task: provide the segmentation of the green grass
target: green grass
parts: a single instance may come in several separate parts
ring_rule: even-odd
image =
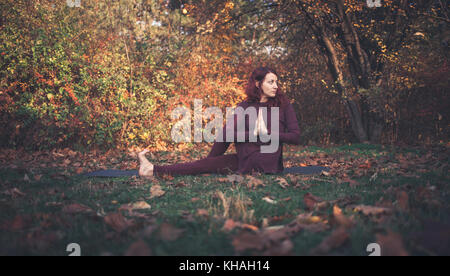
[[[257,177],[264,181],[265,186],[251,189],[242,184],[219,181],[223,176],[183,176],[168,180],[158,180],[165,193],[162,197],[150,198],[150,189],[155,183],[151,181],[137,181],[127,177],[106,179],[72,176],[65,180],[56,180],[50,176],[59,172],[54,169],[44,169],[39,172],[43,175],[40,180],[24,181],[24,172],[12,169],[0,169],[1,193],[15,187],[26,195],[14,197],[4,193],[0,194],[1,255],[67,255],[66,246],[71,243],[79,243],[82,249],[82,255],[122,255],[136,240],[144,240],[154,255],[235,255],[232,239],[240,230],[224,231],[223,205],[216,192],[221,191],[227,198],[250,202],[241,211],[231,208],[229,218],[260,227],[264,219],[269,219],[270,226],[289,224],[297,215],[307,213],[303,198],[307,192],[328,201],[357,196],[355,204],[374,205],[382,198],[393,203],[395,211],[380,223],[371,217],[342,208],[347,217],[353,216],[356,225],[349,230],[350,239],[344,245],[330,251],[329,255],[368,255],[365,248],[369,243],[376,242],[376,234],[391,230],[401,235],[406,250],[413,255],[427,255],[435,253],[418,246],[414,237],[423,230],[427,220],[448,223],[450,199],[446,172],[431,169],[425,173],[416,173],[417,177],[407,177],[381,172],[374,182],[370,180],[371,174],[351,179],[358,181],[359,185],[353,186],[346,182],[339,184],[336,177],[317,175],[301,181],[305,185],[312,185],[307,189],[295,188],[290,178],[285,177],[291,186],[284,189],[274,181],[279,175],[263,175]],[[143,200],[151,205],[150,209],[137,212],[147,215],[144,219],[133,217],[135,224],[122,233],[118,233],[105,223],[103,217],[108,214],[118,212],[119,206]],[[329,148],[313,147],[291,151],[287,155],[299,153],[314,154],[321,152],[333,155],[377,157],[388,155],[393,149],[375,145],[357,145]],[[335,227],[316,233],[305,230],[297,233],[291,237],[293,255],[306,255],[332,233]],[[166,241],[158,236],[158,226],[166,222],[184,231],[176,241]],[[98,214],[70,214],[62,212],[62,208],[73,203],[84,204]],[[410,210],[406,212],[396,208],[397,200],[395,189],[403,189],[409,196]],[[418,188],[433,187],[431,202],[417,196]],[[314,215],[327,219],[333,214],[332,205],[324,209],[314,211]],[[12,222],[18,216],[28,221],[18,229],[13,229]],[[198,208],[208,210],[208,217],[197,215]],[[278,204],[270,204],[263,200],[266,195],[275,200]],[[155,229],[149,233],[144,230],[150,227]],[[396,149],[396,152],[412,152]],[[181,181],[187,185],[178,185]],[[249,251],[242,254],[253,254]],[[291,200],[280,201],[287,198]]]

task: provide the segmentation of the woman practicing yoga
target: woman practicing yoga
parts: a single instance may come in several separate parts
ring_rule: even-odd
[[[164,166],[154,165],[145,157],[148,149],[137,154],[140,163],[139,176],[149,178],[165,174],[174,175],[191,175],[207,173],[216,173],[220,174],[231,173],[243,174],[256,172],[267,173],[280,173],[284,170],[282,157],[283,149],[283,143],[294,144],[299,144],[300,132],[295,112],[287,97],[283,94],[278,86],[278,75],[272,68],[261,67],[254,70],[250,77],[245,91],[248,98],[236,106],[246,110],[256,110],[257,116],[244,116],[244,120],[238,120],[238,114],[233,114],[234,123],[231,129],[225,125],[222,132],[223,137],[214,143],[210,153],[206,158],[192,162]],[[271,151],[261,150],[270,143],[262,137],[269,137],[277,141],[276,149]],[[237,153],[224,155],[231,142],[235,143]],[[251,139],[252,134],[258,139]],[[262,112],[267,110],[267,116]],[[227,131],[234,133],[227,135]]]

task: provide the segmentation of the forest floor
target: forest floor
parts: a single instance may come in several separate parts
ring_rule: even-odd
[[[381,255],[450,255],[450,203],[449,148],[444,146],[413,148],[402,148],[391,146],[354,144],[334,147],[296,146],[284,146],[284,167],[317,165],[331,167],[330,172],[313,175],[210,175],[166,177],[149,180],[132,177],[108,178],[89,178],[80,174],[102,169],[138,169],[138,164],[134,154],[129,152],[75,152],[68,149],[27,153],[23,151],[0,150],[0,255],[68,255],[67,246],[75,242],[81,247],[81,255],[223,256],[262,255],[357,255],[366,256],[375,253],[368,244],[378,243]],[[154,152],[146,156],[156,164],[170,164],[195,160],[206,156],[208,147],[203,146],[181,152]]]

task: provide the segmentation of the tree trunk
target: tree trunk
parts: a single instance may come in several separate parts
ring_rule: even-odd
[[[321,28],[319,33],[325,47],[327,55],[329,59],[329,64],[330,70],[337,83],[337,89],[340,95],[343,99],[352,124],[352,128],[356,137],[358,138],[359,142],[363,143],[368,141],[368,136],[365,128],[363,124],[362,115],[357,103],[353,100],[348,98],[349,93],[346,90],[348,86],[345,83],[342,70],[337,55],[336,50],[333,45],[331,41],[323,28]]]
[[[356,137],[358,138],[359,142],[364,143],[368,141],[368,136],[365,128],[363,122],[362,116],[357,104],[354,100],[345,100],[345,105],[350,117],[351,122],[353,131]]]

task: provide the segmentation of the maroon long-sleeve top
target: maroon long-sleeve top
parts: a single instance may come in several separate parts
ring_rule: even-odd
[[[234,121],[234,135],[233,142],[235,143],[238,159],[238,169],[237,173],[248,173],[255,171],[266,173],[281,173],[284,169],[282,156],[283,152],[283,143],[296,144],[300,144],[300,130],[294,109],[291,103],[287,103],[279,108],[279,143],[278,150],[272,153],[261,153],[261,145],[270,145],[270,141],[266,143],[261,142],[259,138],[257,142],[250,142],[249,137],[250,130],[249,123],[249,116],[245,116],[245,138],[244,142],[239,142],[237,132],[237,114],[233,115]],[[252,103],[244,101],[236,106],[245,109],[252,106],[256,108],[257,115],[260,107],[267,107],[267,121],[264,121],[270,136],[272,132],[272,124],[271,117],[272,110],[267,103]],[[227,126],[224,126],[222,132],[224,142],[215,142],[208,157],[213,157],[223,155],[231,144],[230,140],[226,140]],[[256,124],[253,120],[252,124]]]

